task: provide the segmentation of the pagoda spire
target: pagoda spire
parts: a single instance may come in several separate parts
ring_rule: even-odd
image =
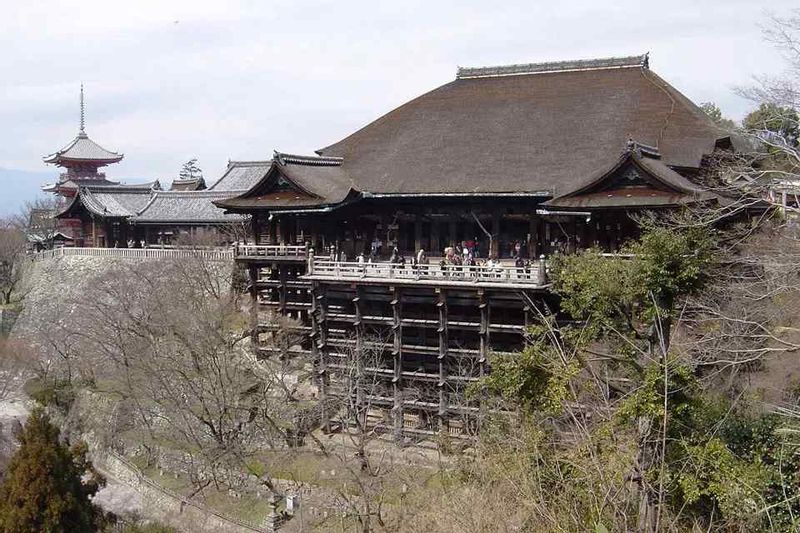
[[[85,134],[85,113],[84,90],[84,86],[81,81],[80,94],[80,125],[79,134]]]

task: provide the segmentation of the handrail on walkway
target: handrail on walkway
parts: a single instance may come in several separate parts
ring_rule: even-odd
[[[232,260],[234,256],[232,248],[173,248],[169,249],[159,248],[105,248],[83,247],[64,247],[32,253],[27,256],[32,262],[61,257],[83,256],[88,257],[102,257],[132,259],[169,259],[173,258],[184,259],[199,258],[209,260]]]
[[[316,258],[309,258],[307,275],[311,278],[331,279],[363,279],[370,278],[404,280],[448,281],[494,283],[512,283],[533,286],[542,286],[546,284],[546,264],[543,259],[524,267],[502,264],[469,266],[465,265],[435,264],[426,264],[416,265],[381,262],[368,263],[332,261],[328,259]]]
[[[243,244],[237,244],[235,247],[235,257],[240,258],[281,258],[304,259],[308,256],[308,248],[304,245],[287,245],[283,244],[267,245]]]

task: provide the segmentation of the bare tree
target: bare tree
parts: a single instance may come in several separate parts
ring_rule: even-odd
[[[1,303],[10,305],[14,291],[22,277],[22,267],[25,259],[26,241],[25,234],[10,220],[0,220],[0,291]]]
[[[6,400],[15,397],[20,394],[23,385],[26,380],[32,376],[31,353],[28,347],[18,341],[0,337],[0,401]]]

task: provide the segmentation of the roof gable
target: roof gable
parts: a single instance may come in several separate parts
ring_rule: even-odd
[[[588,180],[580,188],[545,202],[545,206],[563,208],[616,207],[635,208],[676,205],[712,199],[713,195],[706,192],[664,164],[656,148],[629,141],[626,149],[615,164]]]
[[[226,170],[222,177],[209,187],[209,190],[239,192],[248,190],[258,183],[268,172],[272,165],[272,161],[230,161]]]
[[[342,158],[332,157],[305,156],[275,152],[272,164],[266,175],[247,191],[235,197],[220,201],[215,203],[221,207],[232,209],[251,207],[276,210],[281,209],[339,204],[351,196],[354,190],[349,176],[342,170]]]

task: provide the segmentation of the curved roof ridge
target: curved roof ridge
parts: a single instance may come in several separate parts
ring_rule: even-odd
[[[325,166],[340,166],[344,160],[342,157],[334,156],[312,155],[303,155],[286,153],[275,150],[273,160],[276,161],[282,165],[289,164],[314,165]]]
[[[462,79],[537,74],[618,68],[640,68],[645,69],[649,68],[649,54],[631,56],[549,62],[520,64],[480,67],[459,67],[455,79]]]
[[[154,191],[154,196],[159,195],[169,197],[227,197],[231,196],[231,193],[240,192],[245,192],[245,190],[216,190],[206,189],[204,190],[189,191],[173,190],[164,190]]]
[[[272,163],[272,159],[265,160],[228,160],[228,168],[235,166],[259,166]]]

